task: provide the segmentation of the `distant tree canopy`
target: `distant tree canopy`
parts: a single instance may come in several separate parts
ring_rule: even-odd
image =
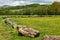
[[[0,15],[60,15],[60,2],[54,2],[53,4],[49,5],[44,5],[36,4],[32,4],[24,6],[13,6],[5,8],[0,8]]]
[[[53,13],[55,15],[59,15],[60,13],[60,2],[55,2],[50,6],[50,10],[51,14]]]

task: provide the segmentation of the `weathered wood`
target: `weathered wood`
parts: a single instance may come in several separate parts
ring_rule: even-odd
[[[41,33],[38,33],[40,32],[31,28],[27,28],[20,25],[19,24],[17,28],[19,33],[25,36],[34,37],[40,36],[38,35]]]
[[[49,36],[47,35],[43,37],[42,40],[60,40],[60,36]]]
[[[8,24],[9,20],[9,18],[5,18],[3,21],[7,24]]]
[[[5,18],[3,21],[7,24],[11,26],[13,28],[17,28],[17,24],[13,22],[10,21],[9,18]]]
[[[40,32],[31,28],[27,28],[26,25],[18,25],[15,23],[10,21],[9,18],[5,18],[4,21],[4,22],[14,28],[17,28],[18,32],[18,34],[31,37],[35,37],[39,36],[40,33],[38,33]]]
[[[17,24],[15,23],[13,23],[12,26],[13,28],[17,28]]]

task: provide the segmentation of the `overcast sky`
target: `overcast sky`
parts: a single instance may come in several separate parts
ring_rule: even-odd
[[[60,0],[0,0],[0,6],[5,5],[9,5],[13,6],[20,5],[26,5],[35,3],[42,4],[50,4],[54,2],[55,1],[60,1]]]

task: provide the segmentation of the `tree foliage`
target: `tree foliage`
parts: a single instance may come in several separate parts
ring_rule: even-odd
[[[0,15],[60,15],[60,2],[55,2],[51,5],[44,5],[34,4],[23,6],[16,6],[5,8],[0,8]]]

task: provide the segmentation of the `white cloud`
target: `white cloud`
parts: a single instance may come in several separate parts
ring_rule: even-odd
[[[37,2],[31,2],[31,1],[14,1],[13,3],[10,4],[10,6],[17,6],[20,5],[21,6],[21,5],[28,5],[28,4],[32,4]],[[46,4],[48,5],[53,3],[44,3],[44,2],[42,2],[40,3],[38,2],[38,4],[40,4],[40,5],[46,5]],[[49,2],[52,1],[52,0],[49,1]],[[46,1],[46,0],[45,0]],[[47,2],[48,2],[48,1]]]
[[[56,0],[59,2],[60,2],[60,0]]]
[[[51,3],[38,3],[41,5],[49,5],[53,3]]]
[[[0,0],[0,6],[7,5],[11,3],[12,2],[14,1],[11,0]]]
[[[60,0],[0,0],[0,6],[5,5],[9,5],[13,6],[20,5],[26,5],[35,3],[44,4],[49,4],[55,1],[56,1],[60,2]]]
[[[43,0],[46,2],[53,2],[57,0],[55,0]]]
[[[12,3],[11,2],[10,6],[14,6],[23,5],[33,4],[35,2],[23,1],[16,1]]]

